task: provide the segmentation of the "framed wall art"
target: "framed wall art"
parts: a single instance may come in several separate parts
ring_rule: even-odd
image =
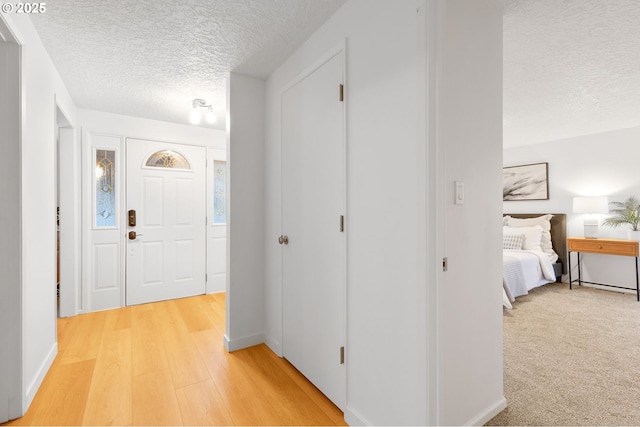
[[[548,163],[537,163],[535,164],[523,165],[503,168],[503,201],[536,200],[549,200],[548,170]]]

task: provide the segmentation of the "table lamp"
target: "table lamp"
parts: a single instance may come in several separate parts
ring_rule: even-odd
[[[608,205],[608,198],[605,196],[600,196],[596,197],[573,197],[573,213],[584,214],[589,214],[590,216],[584,219],[584,236],[587,238],[598,238],[598,218],[593,216],[596,214],[605,214],[609,212]]]

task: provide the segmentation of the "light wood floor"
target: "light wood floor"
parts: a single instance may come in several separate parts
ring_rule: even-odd
[[[117,309],[58,320],[59,353],[26,415],[8,425],[345,425],[342,412],[336,407],[284,359],[278,358],[264,344],[228,354],[222,345],[225,327],[225,294],[215,294]]]

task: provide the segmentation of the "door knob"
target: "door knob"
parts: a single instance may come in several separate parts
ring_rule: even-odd
[[[136,236],[142,236],[142,234],[137,233],[134,231],[130,231],[128,234],[129,241],[130,240],[134,240],[138,237]]]
[[[288,245],[289,241],[288,236],[284,235],[285,236],[281,235],[278,239],[278,243],[282,245],[283,244]]]

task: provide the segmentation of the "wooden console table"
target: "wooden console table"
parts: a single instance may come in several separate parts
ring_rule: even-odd
[[[635,257],[635,266],[636,288],[637,301],[640,301],[640,291],[638,267],[639,245],[638,241],[615,239],[572,237],[567,238],[570,289],[572,289],[572,285],[574,281],[571,276],[571,252],[577,252],[578,262],[578,277],[577,282],[580,286],[584,283],[623,289],[633,290],[633,288],[607,284],[582,281],[581,269],[580,252],[587,253]]]

